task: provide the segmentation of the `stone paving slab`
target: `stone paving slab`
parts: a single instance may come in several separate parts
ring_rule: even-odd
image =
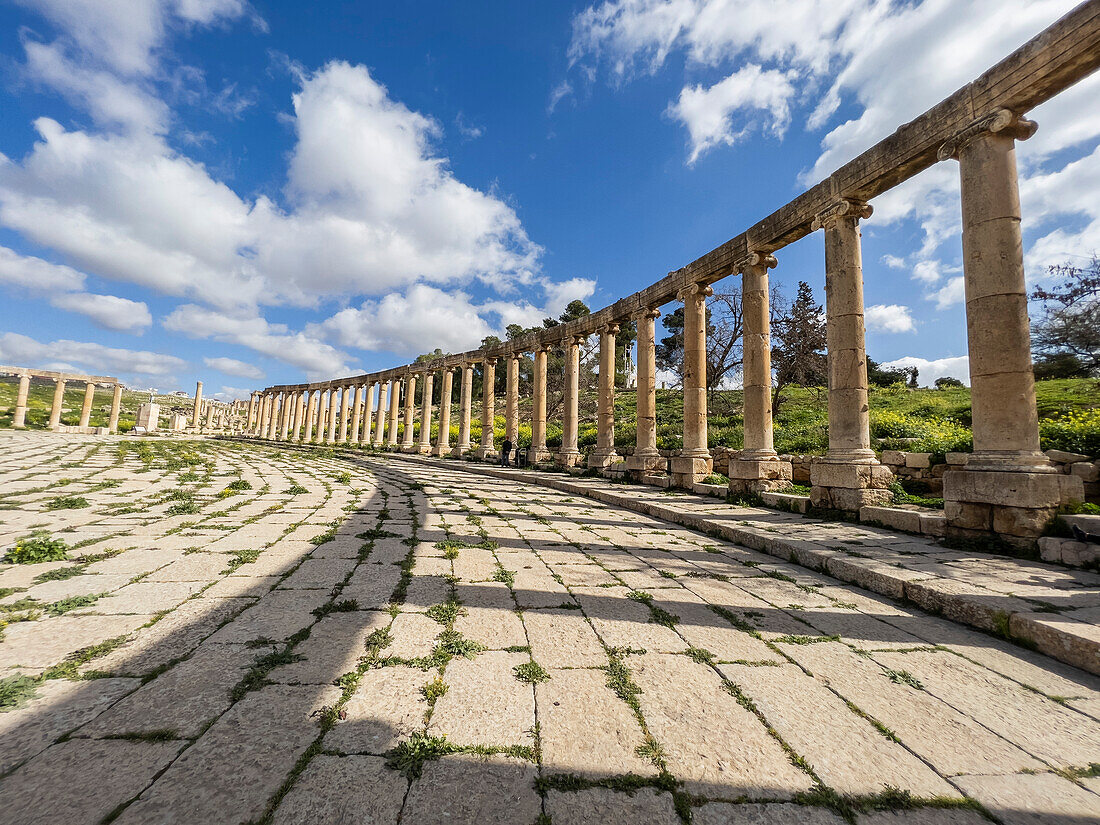
[[[314,758],[276,810],[272,821],[273,825],[302,825],[306,823],[324,823],[366,825],[392,825],[398,821],[408,784],[404,777],[386,768],[384,760],[378,757],[360,756],[335,757],[322,755]]]
[[[463,822],[472,825],[510,825],[514,823],[535,823],[542,810],[542,800],[533,788],[538,766],[521,760],[499,756],[480,759],[469,756],[451,756],[425,764],[422,776],[410,785],[401,821],[426,825],[456,825]]]
[[[324,737],[324,747],[347,753],[384,754],[415,731],[423,728],[423,718],[428,706],[419,689],[432,678],[429,674],[414,668],[395,666],[369,670],[364,673],[354,693],[345,706],[346,718]]]
[[[533,744],[532,732],[535,722],[534,696],[531,686],[516,680],[512,668],[529,660],[525,654],[489,651],[480,654],[474,659],[454,659],[447,667],[443,677],[448,686],[447,693],[438,700],[429,725],[429,733],[446,736],[450,741],[460,745],[489,745],[504,746]]]
[[[808,808],[804,806],[787,803],[762,804],[754,803],[739,804],[721,803],[709,803],[693,810],[692,825],[841,825],[846,821],[828,810]],[[904,820],[915,825],[924,825],[918,820]]]
[[[545,667],[597,667],[605,665],[607,661],[606,653],[597,636],[580,610],[529,610],[524,612],[524,623],[534,659]]]
[[[0,670],[15,666],[21,666],[34,669],[43,669],[58,663],[76,651],[134,631],[154,617],[150,615],[120,615],[116,616],[64,616],[14,624],[4,628],[4,640],[0,647]]]
[[[549,792],[546,799],[546,809],[555,825],[636,825],[641,822],[650,825],[679,825],[681,819],[676,814],[670,794],[658,794],[651,789],[645,788],[629,795],[602,788],[593,788],[573,793]]]
[[[1099,797],[1059,776],[1046,773],[1037,775],[1001,776],[977,776],[959,777],[957,781],[961,788],[980,802],[1005,825],[1039,825],[1047,823],[1054,825],[1082,825],[1100,820]]]
[[[391,622],[388,614],[375,611],[351,611],[331,614],[325,617],[312,628],[309,638],[295,647],[294,652],[300,660],[278,667],[270,673],[269,678],[275,682],[291,684],[330,684],[343,675],[355,669],[359,660],[365,653],[364,641],[374,631],[385,627]]]

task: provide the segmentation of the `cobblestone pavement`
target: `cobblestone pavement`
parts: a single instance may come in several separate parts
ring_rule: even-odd
[[[0,659],[0,821],[7,823],[554,823],[859,823],[1100,823],[1100,679],[1010,643],[759,552],[648,516],[539,486],[457,472],[452,466],[367,456],[350,462],[325,451],[300,452],[231,443],[128,440],[0,433],[0,550],[37,531],[68,543],[68,560],[0,566],[4,626]]]

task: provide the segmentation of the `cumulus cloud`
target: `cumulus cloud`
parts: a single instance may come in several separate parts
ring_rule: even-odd
[[[909,306],[895,305],[876,305],[865,307],[865,319],[867,330],[872,331],[894,333],[913,332],[916,328]]]
[[[957,276],[949,279],[942,287],[933,291],[927,298],[935,301],[937,309],[944,309],[963,302],[965,298],[965,284],[963,276]]]
[[[86,275],[70,267],[51,263],[37,257],[21,255],[6,247],[0,246],[0,283],[34,291],[47,292],[78,290],[83,288]]]
[[[948,377],[956,378],[969,386],[969,361],[968,356],[952,357],[930,360],[913,356],[907,356],[882,364],[882,368],[891,369],[914,367],[918,367],[918,383],[922,386],[932,386],[937,378]]]
[[[256,366],[239,360],[227,357],[206,357],[202,360],[206,366],[228,375],[258,380],[263,378],[265,374],[263,370]]]
[[[152,324],[152,317],[145,303],[110,295],[75,292],[56,295],[50,299],[51,304],[60,309],[85,315],[96,325],[111,330],[139,333]]]
[[[175,356],[147,351],[108,347],[97,343],[72,341],[64,339],[43,343],[24,335],[9,332],[0,334],[0,360],[12,364],[50,369],[73,369],[73,364],[92,374],[113,374],[119,376],[166,377],[187,367],[187,362]]]

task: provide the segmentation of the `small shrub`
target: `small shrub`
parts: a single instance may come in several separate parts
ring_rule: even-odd
[[[6,712],[20,707],[34,697],[39,683],[37,679],[24,675],[15,675],[0,679],[0,712]]]
[[[61,539],[51,539],[44,535],[39,534],[30,536],[17,540],[14,546],[7,551],[3,561],[15,564],[32,564],[53,561],[67,560],[68,545]]]
[[[89,507],[90,503],[85,498],[78,496],[59,496],[52,499],[46,503],[46,509],[51,511],[65,509],[79,509]]]
[[[516,679],[522,682],[529,683],[540,683],[550,680],[550,674],[540,665],[537,662],[531,661],[513,667],[513,671]]]

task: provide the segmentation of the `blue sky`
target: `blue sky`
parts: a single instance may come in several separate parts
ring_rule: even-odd
[[[226,398],[260,387],[392,366],[430,349],[464,350],[511,322],[532,324],[578,297],[597,308],[650,283],[732,237],[1004,56],[1074,6],[1061,0],[979,2],[847,0],[613,0],[602,3],[296,2],[217,0],[0,0],[0,363],[102,372],[141,386],[190,387],[197,378]],[[878,199],[863,233],[869,354],[878,361],[918,364],[925,383],[944,373],[966,378],[956,166],[947,162]],[[1028,278],[1041,279],[1048,263],[1083,262],[1100,246],[1100,83],[1093,77],[1033,113],[1041,131],[1019,147]],[[823,251],[819,232],[781,251],[773,279],[792,295],[797,280],[808,280],[823,301]]]

